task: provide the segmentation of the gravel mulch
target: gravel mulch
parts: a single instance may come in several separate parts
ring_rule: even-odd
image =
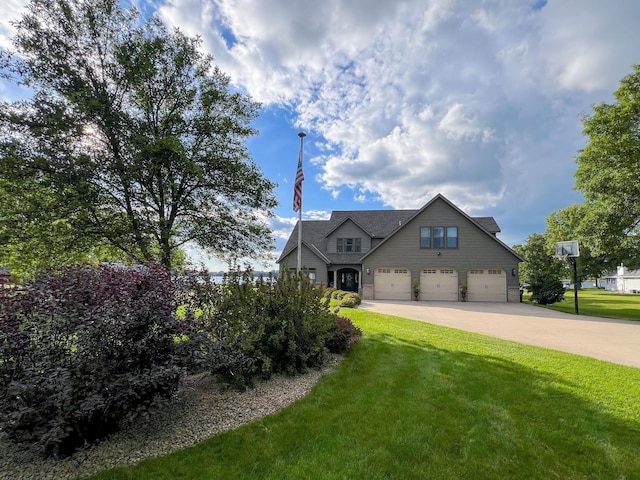
[[[43,459],[32,452],[18,449],[10,443],[0,439],[0,480],[52,480],[80,478],[115,466],[132,465],[146,458],[164,455],[190,446],[221,432],[237,428],[252,421],[276,412],[308,394],[321,377],[334,371],[341,361],[342,356],[332,355],[320,369],[314,369],[303,375],[291,376],[278,375],[267,381],[258,383],[255,387],[244,392],[226,390],[210,376],[194,376],[187,379],[174,400],[148,418],[142,418],[126,429],[113,435],[98,445],[78,452],[66,459]]]

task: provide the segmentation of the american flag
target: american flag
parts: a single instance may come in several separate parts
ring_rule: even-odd
[[[293,207],[293,211],[300,211],[302,207],[302,184],[304,177],[302,167],[302,150],[301,148],[297,169],[294,188]]]

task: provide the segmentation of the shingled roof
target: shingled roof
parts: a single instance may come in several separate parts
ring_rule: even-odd
[[[320,253],[319,257],[328,264],[341,264],[358,263],[362,253],[327,253],[326,238],[335,230],[347,220],[351,220],[373,238],[385,238],[393,232],[400,226],[417,214],[420,210],[352,210],[350,211],[333,211],[329,220],[303,220],[302,243],[317,254]],[[471,217],[478,225],[494,236],[501,231],[493,217]],[[296,224],[277,262],[281,261],[292,251],[297,248],[298,234],[298,224]]]

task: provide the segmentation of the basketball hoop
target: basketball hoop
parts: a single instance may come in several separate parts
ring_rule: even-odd
[[[574,296],[575,314],[579,316],[578,295],[577,259],[580,255],[578,241],[574,240],[564,241],[555,243],[555,257],[565,262],[569,262],[573,268]]]
[[[560,259],[565,261],[569,258],[575,258],[580,256],[578,241],[574,240],[569,241],[563,241],[555,243],[555,256]]]

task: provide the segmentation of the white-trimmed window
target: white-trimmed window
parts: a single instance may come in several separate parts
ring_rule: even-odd
[[[446,227],[446,247],[449,248],[457,248],[458,246],[458,228],[456,227]]]
[[[337,238],[337,252],[342,253],[361,252],[361,238]]]
[[[431,248],[431,227],[421,227],[420,230],[420,248]]]
[[[443,249],[447,248],[454,249],[458,248],[458,226],[424,226],[420,228],[420,249],[427,249],[433,248],[437,249]]]

